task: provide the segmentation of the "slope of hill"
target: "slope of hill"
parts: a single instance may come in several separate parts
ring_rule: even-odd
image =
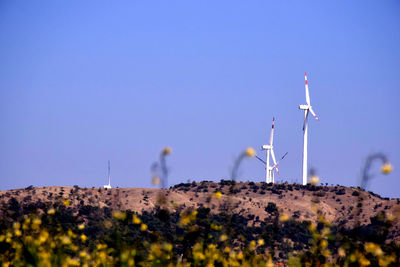
[[[315,221],[319,211],[331,223],[351,229],[357,222],[367,225],[372,217],[383,211],[387,214],[397,214],[400,210],[400,199],[394,199],[382,198],[374,193],[354,188],[339,186],[314,186],[310,185],[304,186],[296,184],[271,184],[247,182],[241,182],[233,184],[229,181],[222,180],[221,182],[208,182],[208,181],[178,184],[167,190],[144,188],[116,188],[110,189],[69,187],[55,186],[9,190],[0,192],[1,213],[5,215],[8,211],[4,209],[13,198],[29,212],[29,207],[36,206],[40,207],[40,203],[50,203],[60,200],[70,200],[72,208],[87,205],[101,208],[106,207],[116,210],[130,210],[140,213],[154,209],[160,202],[160,192],[164,198],[162,205],[172,211],[202,207],[210,208],[213,213],[225,211],[253,218],[255,224],[269,217],[268,207],[272,205],[276,207],[280,214],[286,215],[300,221],[304,220]],[[390,239],[399,240],[400,222],[396,219],[389,235]],[[221,197],[215,197],[216,191],[221,192]]]

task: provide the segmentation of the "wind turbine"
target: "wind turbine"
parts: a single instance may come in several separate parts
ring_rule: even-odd
[[[108,185],[104,185],[103,187],[107,189],[111,189],[112,188],[110,184],[110,160],[108,160]]]
[[[274,127],[274,123],[275,119],[273,118],[272,122],[272,126],[270,136],[270,140],[269,145],[264,145],[262,146],[262,150],[266,150],[266,162],[263,161],[265,163],[266,167],[266,183],[272,183],[274,182],[273,173],[274,168],[279,175],[279,170],[278,170],[276,161],[273,148],[273,143]],[[270,166],[270,156],[271,154],[274,164],[274,166]],[[260,158],[257,157],[258,159],[262,161]]]
[[[310,111],[314,117],[318,120],[320,120],[319,119],[313,110],[311,105],[310,103],[310,99],[308,85],[306,73],[305,74],[305,81],[306,101],[306,105],[299,105],[299,109],[304,110],[304,114],[303,133],[303,158],[302,175],[302,179],[303,185],[307,185],[307,153],[308,137],[307,139],[308,133],[308,115]]]

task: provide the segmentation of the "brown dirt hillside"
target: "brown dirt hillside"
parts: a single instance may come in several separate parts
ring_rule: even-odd
[[[378,195],[355,188],[336,186],[304,186],[296,184],[281,184],[269,185],[264,183],[240,182],[232,187],[230,181],[222,181],[220,182],[209,182],[189,183],[176,185],[168,190],[145,188],[115,188],[106,190],[102,188],[87,188],[55,186],[19,189],[0,191],[0,203],[2,208],[12,197],[22,204],[42,202],[51,202],[69,199],[72,207],[86,205],[105,207],[121,210],[131,210],[140,212],[154,208],[159,202],[160,193],[166,197],[165,205],[171,209],[178,209],[194,207],[208,207],[215,213],[226,210],[243,215],[252,215],[262,221],[269,213],[265,210],[269,202],[275,203],[280,213],[293,217],[299,220],[315,220],[317,216],[317,210],[320,210],[327,220],[335,224],[351,228],[358,220],[363,224],[368,224],[371,217],[383,211],[387,214],[399,215],[400,211],[400,199],[394,199],[382,198]],[[395,220],[390,235],[391,239],[400,240],[400,220]],[[221,191],[222,195],[219,199],[213,194],[217,191]],[[0,213],[6,212],[1,208]]]

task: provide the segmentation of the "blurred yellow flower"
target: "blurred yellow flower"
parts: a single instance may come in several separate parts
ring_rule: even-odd
[[[69,199],[65,199],[63,202],[63,203],[65,206],[69,206],[70,204],[71,203]]]
[[[138,218],[135,214],[132,219],[132,223],[138,225],[136,224],[141,224],[141,220],[142,219]]]
[[[313,185],[317,185],[319,182],[319,177],[317,175],[313,175],[310,179],[310,183]]]
[[[161,180],[160,179],[158,176],[153,176],[152,179],[152,184],[155,185],[159,185]]]
[[[274,267],[275,265],[273,263],[271,255],[270,257],[269,255],[266,267]]]
[[[239,260],[243,260],[244,258],[243,253],[240,251],[237,256],[238,261]]]
[[[281,222],[285,222],[289,220],[289,216],[288,215],[284,213],[285,214],[282,214],[279,218],[279,219]]]
[[[167,243],[163,243],[162,247],[163,247],[164,250],[168,252],[172,251],[173,246],[171,245],[173,244]]]
[[[13,225],[13,229],[20,229],[21,224],[18,222],[14,222]]]
[[[168,155],[171,154],[172,151],[170,147],[166,147],[162,150],[162,154],[164,155]]]
[[[264,244],[264,240],[263,239],[259,239],[257,242],[259,246],[265,245]]]
[[[64,235],[61,239],[62,244],[67,245],[71,244],[71,239],[67,236]]]
[[[86,242],[87,238],[88,237],[84,234],[82,234],[81,233],[80,238],[82,242]]]
[[[149,228],[148,227],[147,225],[142,223],[140,227],[141,231],[145,231]]]
[[[41,244],[45,242],[46,242],[47,238],[48,240],[49,234],[47,231],[41,231],[41,232],[38,239],[40,243]]]
[[[113,213],[113,217],[116,219],[123,220],[125,220],[126,216],[126,213],[125,212],[117,211]]]
[[[322,248],[326,248],[328,245],[328,244],[327,240],[323,239],[321,242],[321,246]]]
[[[338,255],[341,257],[345,257],[346,256],[346,252],[345,251],[341,246],[338,250]]]
[[[86,226],[82,223],[83,224],[79,224],[78,228],[79,230],[83,230],[85,227]]]
[[[100,250],[108,248],[107,247],[107,245],[105,244],[97,244],[96,248],[97,246],[97,250]]]
[[[222,194],[220,191],[218,191],[214,193],[214,196],[217,198],[221,198]]]
[[[51,215],[55,214],[55,210],[52,208],[53,209],[49,209],[47,213],[50,215]]]
[[[384,174],[388,174],[392,172],[393,170],[393,168],[391,164],[387,162],[388,163],[384,163],[381,168],[381,172]]]
[[[224,234],[220,236],[220,241],[222,242],[226,241],[228,237],[226,237],[228,236]]]
[[[17,237],[21,236],[22,234],[21,230],[17,229],[14,231],[14,235]]]
[[[366,251],[367,252],[373,254],[375,256],[380,256],[384,253],[383,252],[380,246],[374,243],[370,242],[369,242],[365,244],[364,247]]]
[[[249,157],[253,157],[256,156],[256,152],[255,151],[252,147],[248,147],[245,152],[245,155]]]

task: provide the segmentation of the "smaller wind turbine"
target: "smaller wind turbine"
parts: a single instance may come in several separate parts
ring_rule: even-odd
[[[299,109],[304,110],[303,137],[303,154],[302,179],[303,185],[307,185],[307,156],[308,134],[308,115],[310,111],[315,118],[315,119],[319,120],[319,119],[313,110],[311,105],[310,103],[310,99],[308,85],[306,73],[305,74],[305,81],[306,101],[306,105],[299,105]]]
[[[269,166],[269,169],[270,175],[272,178],[272,183],[276,182],[275,181],[274,178],[274,174],[273,170],[278,167],[273,166]],[[256,158],[264,164],[266,169],[267,169],[267,165],[265,161],[259,157],[257,156],[255,156]],[[281,160],[283,160],[288,153],[287,151],[277,163],[276,165],[278,166]]]
[[[103,187],[107,189],[111,189],[112,188],[110,182],[110,160],[108,160],[108,185],[104,185]]]
[[[287,151],[282,157],[276,164],[277,165],[273,166],[271,171],[272,177],[272,183],[275,183],[274,177],[274,173],[273,171],[279,164],[281,160],[283,160],[288,153]]]
[[[276,161],[273,148],[273,144],[274,126],[274,119],[275,121],[274,117],[272,121],[272,126],[270,136],[270,140],[269,145],[264,145],[262,146],[262,150],[266,150],[266,158],[267,158],[266,162],[257,157],[257,158],[265,163],[266,169],[266,183],[273,183],[273,169],[274,171],[274,168],[279,175],[279,170],[278,170]],[[274,166],[270,166],[270,156],[271,154],[274,164]]]

